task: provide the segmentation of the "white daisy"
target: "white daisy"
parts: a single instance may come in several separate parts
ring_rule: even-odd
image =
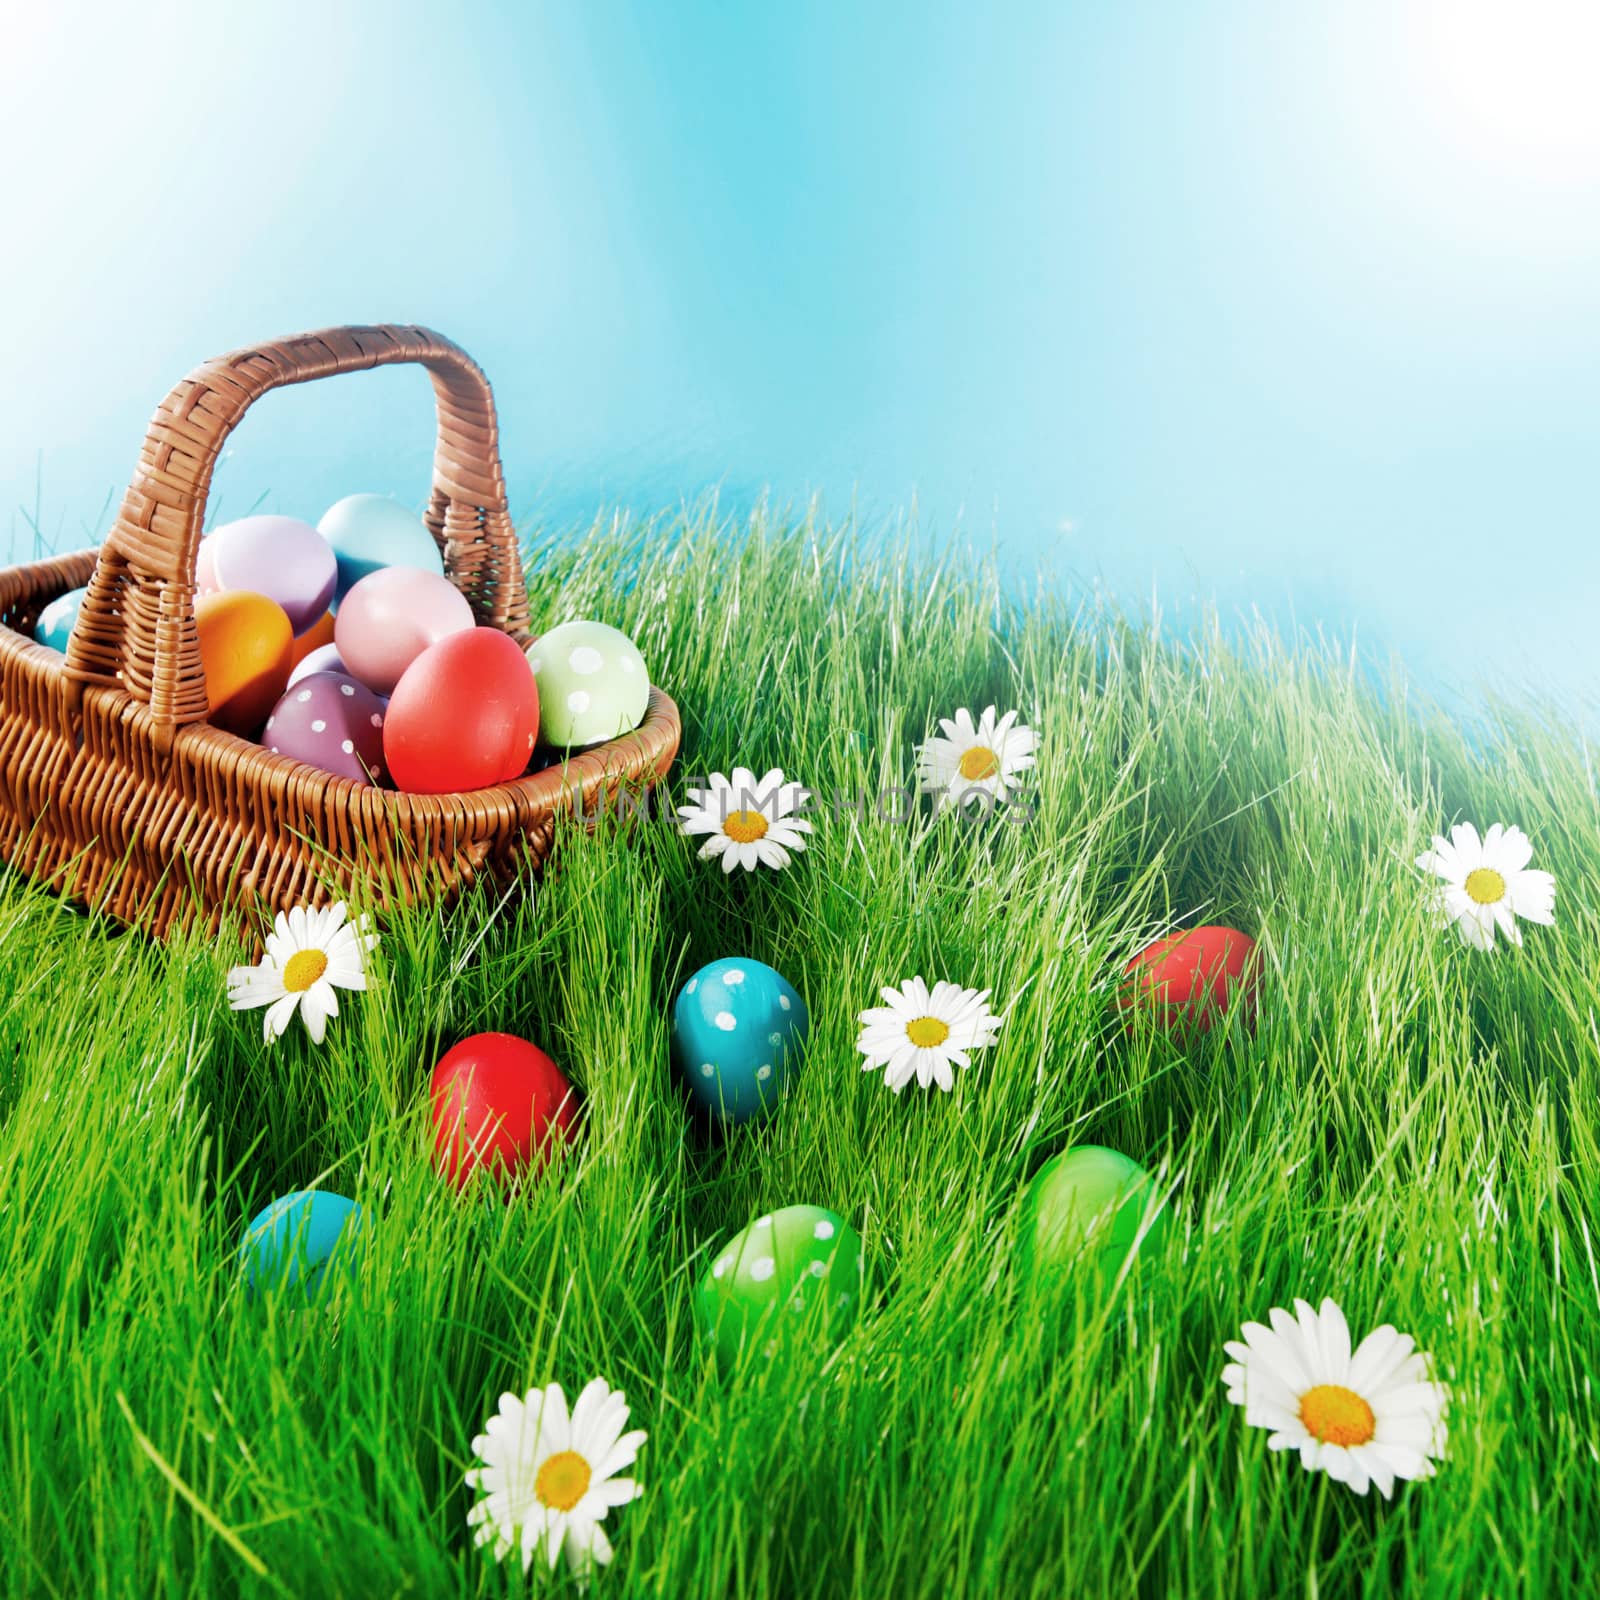
[[[1021,773],[1035,765],[1038,738],[1031,728],[1016,721],[1018,713],[1013,710],[997,721],[991,704],[975,725],[969,710],[959,709],[954,719],[940,719],[943,736],[932,736],[917,751],[919,782],[923,792],[940,794],[939,806],[1005,801],[1019,785]]]
[[[1268,1450],[1298,1449],[1305,1470],[1320,1470],[1362,1495],[1371,1482],[1389,1499],[1396,1480],[1430,1477],[1445,1448],[1448,1388],[1432,1380],[1431,1357],[1415,1351],[1414,1340],[1386,1324],[1369,1334],[1352,1353],[1350,1331],[1341,1310],[1326,1298],[1317,1312],[1304,1300],[1295,1300],[1295,1316],[1277,1307],[1270,1310],[1271,1329],[1255,1322],[1243,1325],[1244,1342],[1228,1341],[1224,1348],[1232,1360],[1221,1372],[1229,1402],[1244,1407],[1246,1424],[1270,1430]]]
[[[994,1044],[1003,1021],[988,1009],[989,990],[974,991],[946,981],[936,982],[931,992],[920,976],[902,983],[898,990],[885,987],[881,992],[886,1005],[861,1012],[857,1049],[864,1057],[863,1072],[885,1067],[885,1083],[898,1095],[914,1077],[924,1090],[934,1083],[946,1093],[954,1087],[953,1064],[967,1070],[972,1065],[968,1052]]]
[[[1518,828],[1495,823],[1481,840],[1473,824],[1461,823],[1452,828],[1450,842],[1435,834],[1431,849],[1417,858],[1416,866],[1445,880],[1435,888],[1435,906],[1441,925],[1454,923],[1462,939],[1474,949],[1493,950],[1496,925],[1514,946],[1523,943],[1516,918],[1547,925],[1554,924],[1555,878],[1548,872],[1527,870],[1533,844]]]
[[[759,780],[746,768],[734,768],[731,780],[716,772],[710,775],[707,787],[687,790],[693,804],[678,806],[683,834],[708,836],[698,852],[701,859],[721,856],[723,872],[730,873],[739,865],[748,871],[760,864],[779,870],[790,864],[790,852],[806,849],[804,835],[813,831],[811,822],[792,813],[808,805],[811,793],[798,783],[786,783],[782,769],[773,768]]]
[[[231,968],[227,978],[229,1003],[234,1011],[267,1007],[263,1025],[264,1040],[270,1045],[285,1032],[298,1009],[314,1043],[323,1043],[327,1020],[339,1013],[335,989],[365,990],[363,954],[377,947],[379,935],[367,931],[370,920],[363,914],[352,923],[346,921],[346,907],[342,901],[322,911],[300,906],[276,916],[273,932],[266,937],[264,959],[257,965]]]
[[[488,1546],[497,1561],[519,1549],[525,1572],[542,1544],[549,1567],[554,1570],[565,1544],[569,1567],[582,1577],[612,1560],[612,1547],[600,1525],[608,1510],[639,1498],[643,1491],[636,1480],[614,1476],[632,1465],[648,1434],[642,1430],[624,1432],[630,1413],[623,1394],[596,1377],[582,1390],[569,1416],[565,1394],[557,1382],[519,1397],[507,1392],[471,1447],[479,1462],[464,1475],[467,1486],[481,1493],[466,1516],[477,1546]]]

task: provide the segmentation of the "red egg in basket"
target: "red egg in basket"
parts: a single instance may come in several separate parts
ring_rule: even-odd
[[[403,791],[414,793],[462,793],[510,781],[525,770],[537,737],[539,721],[538,687],[523,651],[507,635],[487,626],[446,636],[422,652],[403,673],[387,706],[383,730],[384,759],[391,781]]]

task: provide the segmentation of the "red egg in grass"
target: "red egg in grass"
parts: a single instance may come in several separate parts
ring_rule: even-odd
[[[526,769],[539,728],[539,702],[536,681],[523,651],[500,630],[481,626],[443,638],[422,652],[399,679],[384,716],[384,756],[391,779],[402,791],[414,793],[460,793],[514,780]]]
[[[483,1167],[494,1168],[508,1176],[541,1166],[554,1144],[572,1134],[576,1115],[576,1093],[551,1058],[528,1041],[504,1032],[477,1033],[457,1044],[439,1061],[432,1075],[430,1089],[436,1166],[459,1188]]]
[[[1168,936],[1150,945],[1127,964],[1119,1004],[1125,1009],[1151,1009],[1168,1029],[1191,1028],[1204,1033],[1220,1019],[1242,989],[1246,1022],[1254,1024],[1259,976],[1256,941],[1238,930],[1220,925],[1207,925]]]

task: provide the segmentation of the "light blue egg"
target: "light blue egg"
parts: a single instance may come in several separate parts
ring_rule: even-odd
[[[671,1036],[673,1058],[696,1104],[727,1121],[740,1122],[771,1112],[802,1059],[808,1024],[807,1010],[797,991],[773,968],[747,958],[727,958],[705,965],[683,986],[674,1003]]]
[[[35,627],[34,636],[37,642],[64,653],[83,600],[87,592],[85,586],[67,592],[50,601],[42,610]]]
[[[362,1216],[359,1205],[331,1191],[294,1191],[270,1203],[249,1224],[238,1254],[252,1291],[279,1289],[297,1290],[308,1299],[316,1299],[325,1283],[327,1270],[336,1253],[346,1267],[353,1271],[360,1254]]]
[[[420,518],[393,499],[381,495],[365,493],[346,496],[326,511],[316,528],[335,552],[338,570],[336,603],[357,581],[384,566],[417,567],[443,576],[443,561],[437,544]]]

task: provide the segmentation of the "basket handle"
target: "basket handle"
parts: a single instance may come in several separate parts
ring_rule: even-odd
[[[206,718],[208,705],[195,620],[196,560],[213,469],[228,436],[253,402],[274,388],[394,363],[418,363],[429,369],[436,393],[438,426],[432,493],[424,521],[441,549],[446,573],[467,598],[478,620],[517,635],[529,630],[528,603],[515,534],[507,507],[492,392],[484,373],[460,347],[424,327],[379,326],[334,328],[240,350],[203,363],[175,388],[157,411],[120,513],[101,550],[66,652],[65,674],[76,684],[118,684],[150,709],[160,745],[167,746],[178,727]]]

